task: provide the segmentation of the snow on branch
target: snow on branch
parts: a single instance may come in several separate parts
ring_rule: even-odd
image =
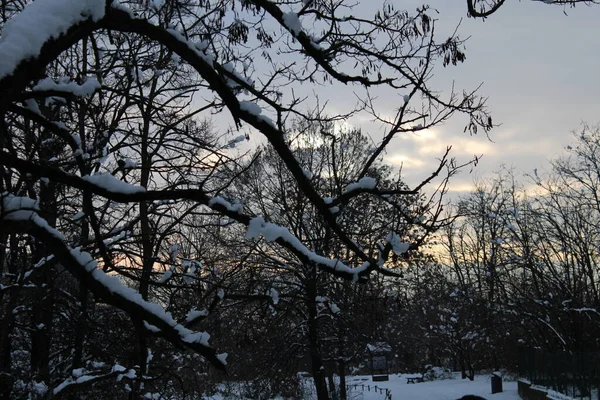
[[[110,372],[100,373],[101,372],[81,374],[77,373],[74,377],[70,377],[56,386],[51,393],[55,396],[85,385],[90,385],[96,382],[104,380],[112,377],[116,377],[118,381],[119,379],[125,376],[131,379],[135,378],[136,374],[135,370],[129,369],[125,374],[125,368],[119,365],[115,365]]]
[[[282,16],[283,23],[286,28],[296,36],[299,35],[302,30],[302,25],[300,20],[298,14],[291,12],[284,12]]]
[[[110,304],[142,319],[159,329],[166,339],[179,346],[183,345],[201,354],[214,365],[219,368],[224,368],[225,364],[208,343],[210,336],[207,332],[194,332],[181,325],[174,320],[170,313],[165,312],[162,306],[144,300],[138,292],[122,283],[117,276],[109,275],[99,268],[97,262],[90,254],[79,249],[73,249],[67,246],[63,235],[48,225],[46,221],[38,215],[35,209],[37,205],[34,200],[5,193],[2,197],[0,219],[2,228],[14,232],[30,233],[54,251],[55,258],[62,263],[69,272],[80,280],[85,281],[95,295],[100,297]]]
[[[51,39],[55,39],[64,34],[74,25],[90,18],[95,21],[99,21],[105,15],[105,0],[42,0],[28,3],[23,10],[5,23],[0,40],[0,79],[12,74],[20,63],[29,59],[39,56],[42,46]]]
[[[90,77],[85,82],[80,85],[75,82],[67,80],[68,78],[59,80],[58,83],[50,78],[46,78],[39,81],[33,88],[34,91],[56,91],[70,93],[78,97],[87,97],[93,94],[97,90],[101,88],[99,81],[96,78]]]
[[[369,190],[371,190],[375,188],[377,183],[375,179],[371,177],[364,177],[360,179],[358,180],[360,181],[349,184],[344,190],[344,193],[352,192],[352,191],[364,189]]]
[[[208,201],[208,206],[213,207],[218,204],[222,206],[229,211],[235,213],[239,213],[243,210],[243,206],[242,204],[238,202],[234,202],[234,204],[231,203],[219,196],[214,197]]]
[[[103,173],[97,174],[91,176],[87,175],[82,177],[82,179],[93,184],[94,185],[103,189],[110,192],[128,194],[145,192],[147,190],[142,187],[133,185],[118,179],[112,175],[107,173]]]
[[[125,32],[136,32],[157,41],[176,53],[190,64],[206,81],[211,83],[211,89],[220,97],[224,104],[230,111],[237,125],[242,121],[247,122],[259,131],[266,137],[277,152],[295,178],[307,197],[317,208],[325,220],[345,244],[365,261],[369,258],[362,250],[356,246],[337,224],[334,216],[330,211],[303,172],[301,167],[295,159],[291,151],[285,142],[282,132],[273,125],[268,118],[261,114],[260,106],[239,100],[230,86],[215,69],[217,65],[213,58],[204,53],[205,47],[195,45],[175,30],[165,30],[146,21],[131,18],[127,13],[111,7],[109,16],[103,20],[105,28],[114,29]],[[269,2],[264,2],[264,7],[270,8],[274,7],[281,17],[281,10]],[[298,37],[304,37],[302,31]]]
[[[238,124],[240,120],[249,123],[263,133],[271,143],[292,173],[311,202],[316,205],[325,220],[333,229],[336,234],[363,260],[369,260],[368,256],[352,242],[336,223],[335,218],[302,171],[301,167],[295,160],[285,142],[280,130],[271,124],[249,104],[240,102],[224,79],[215,69],[215,63],[213,58],[204,52],[205,46],[197,46],[186,40],[181,34],[155,26],[147,21],[131,18],[129,14],[116,8],[109,8],[107,17],[102,19],[102,24],[97,26],[127,32],[136,32],[159,42],[175,52],[189,63],[206,81],[211,82],[211,89],[216,92],[230,111]],[[81,185],[82,178],[69,177],[69,181],[76,187],[89,189],[106,197],[112,197],[113,192],[102,191],[96,190],[97,186],[92,187]],[[357,269],[348,269],[352,272],[349,276],[346,271],[340,271],[339,266],[335,268],[331,265],[331,260],[324,258],[324,266],[329,265],[332,272],[349,278],[356,278]],[[141,195],[145,198],[150,199],[149,193],[135,193],[129,194],[117,193],[126,201],[133,201],[134,197]],[[366,261],[365,274],[375,267],[372,262]],[[245,216],[239,216],[236,220],[248,224],[249,218]],[[291,250],[302,256],[307,256],[291,245]],[[153,192],[157,196],[168,196],[173,194]],[[205,193],[199,193],[203,203],[206,204]],[[18,164],[23,164],[23,160],[18,160]],[[298,37],[304,37],[302,31]],[[225,214],[234,214],[226,210]],[[282,13],[276,6],[277,12]]]
[[[406,253],[410,248],[410,243],[406,243],[401,241],[399,236],[394,232],[390,232],[387,236],[386,239],[386,243],[390,244],[393,251],[396,255],[400,255]]]
[[[261,235],[269,242],[280,239],[304,256],[310,261],[316,264],[332,271],[340,271],[352,275],[354,280],[358,280],[361,273],[365,272],[371,263],[367,261],[359,267],[351,268],[338,259],[333,258],[331,259],[320,255],[308,249],[297,237],[290,233],[287,228],[265,221],[260,217],[255,217],[249,222],[246,238],[253,239],[258,239]]]
[[[9,221],[26,221],[33,224],[41,229],[45,230],[49,234],[61,240],[65,239],[62,233],[49,226],[46,220],[40,217],[37,213],[39,210],[39,205],[37,201],[30,198],[17,196],[7,193],[3,193],[1,196],[0,209],[0,220]]]
[[[258,120],[263,121],[275,128],[275,125],[272,120],[268,117],[262,114],[262,110],[260,106],[254,102],[250,101],[239,101],[240,110],[245,111],[256,117]]]
[[[305,262],[312,262],[325,270],[345,279],[359,280],[364,279],[369,272],[375,269],[385,274],[381,267],[383,260],[374,261],[370,259],[359,246],[348,238],[349,247],[357,253],[361,259],[365,261],[362,266],[355,268],[350,268],[337,259],[331,259],[319,255],[311,251],[285,228],[271,223],[267,223],[260,217],[254,218],[242,213],[243,205],[238,203],[232,204],[219,196],[209,197],[201,188],[161,191],[144,191],[140,188],[120,181],[113,177],[106,180],[110,183],[98,185],[86,179],[66,173],[58,169],[49,167],[42,170],[35,164],[17,158],[3,151],[0,155],[0,165],[18,168],[22,171],[36,175],[46,176],[55,181],[60,182],[81,190],[90,190],[95,194],[117,202],[124,202],[185,199],[202,203],[216,211],[248,226],[248,238],[255,238],[263,234],[267,240],[274,241],[291,251]],[[328,207],[323,199],[317,195],[318,200],[332,217]],[[114,183],[112,179],[120,184],[127,185],[122,188],[110,187]]]

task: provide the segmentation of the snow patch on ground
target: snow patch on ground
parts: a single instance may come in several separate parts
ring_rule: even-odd
[[[491,389],[490,376],[477,376],[474,381],[460,378],[441,380],[412,384],[407,384],[406,377],[415,374],[392,374],[388,382],[373,382],[371,376],[347,376],[347,382],[349,389],[348,398],[355,400],[385,400],[385,396],[379,390],[375,391],[374,387],[382,389],[390,389],[393,400],[455,400],[469,394],[480,396],[488,400],[520,400],[517,389],[517,381],[503,382],[503,392],[491,395]],[[225,400],[224,396],[216,395],[204,397],[208,400]],[[312,386],[312,380],[307,378],[304,385],[309,393]],[[247,400],[241,396],[239,400]],[[316,398],[316,396],[306,397],[307,398]]]
[[[371,376],[357,377],[351,377],[348,381],[348,385],[365,385],[376,386],[383,389],[390,389],[394,400],[455,400],[465,395],[470,394],[480,396],[488,400],[521,400],[517,391],[517,382],[503,382],[503,392],[491,395],[491,387],[490,376],[477,376],[474,381],[459,378],[431,381],[413,384],[407,384],[406,377],[412,374],[395,374],[390,376],[390,380],[386,382],[372,382]],[[370,400],[382,400],[385,398],[381,394],[370,391],[362,391],[357,388],[351,391],[356,395],[355,399]]]

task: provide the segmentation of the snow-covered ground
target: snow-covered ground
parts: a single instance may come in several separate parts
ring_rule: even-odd
[[[357,390],[352,391],[348,399],[357,400],[384,400],[385,396],[381,394],[366,390],[366,385],[375,386],[382,388],[387,388],[391,390],[393,400],[455,400],[465,395],[470,394],[477,395],[489,400],[520,400],[517,390],[517,382],[513,381],[507,382],[503,382],[503,392],[491,395],[491,387],[490,376],[477,376],[474,381],[459,379],[450,379],[411,384],[406,384],[406,375],[391,375],[389,381],[385,382],[372,382],[371,376],[362,376],[352,377],[348,379],[348,384],[365,384],[365,391]]]
[[[489,400],[521,400],[518,394],[516,381],[503,381],[503,392],[491,395],[491,387],[490,376],[477,376],[474,381],[464,380],[459,378],[439,380],[413,384],[406,384],[406,377],[415,375],[395,375],[390,375],[390,380],[386,382],[373,382],[370,376],[352,376],[347,378],[347,385],[364,385],[364,390],[351,388],[348,396],[348,400],[385,400],[385,395],[373,389],[374,387],[391,389],[392,400],[456,400],[467,394],[477,395]],[[231,397],[224,397],[220,395],[206,397],[207,400],[220,400],[231,399]],[[316,397],[307,393],[304,400],[308,400]],[[312,381],[307,379],[307,388],[312,388]],[[273,400],[281,400],[280,397]],[[240,398],[236,400],[244,400]]]

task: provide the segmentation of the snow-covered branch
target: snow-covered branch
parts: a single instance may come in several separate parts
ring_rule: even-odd
[[[5,194],[2,197],[2,205],[0,217],[3,233],[28,233],[34,236],[53,250],[54,257],[72,274],[85,283],[95,295],[112,305],[146,321],[160,330],[163,336],[174,344],[183,347],[187,347],[201,354],[217,367],[224,368],[225,364],[217,355],[216,351],[208,344],[209,334],[205,332],[194,332],[177,323],[161,306],[144,300],[137,291],[124,285],[117,276],[109,275],[100,269],[96,260],[92,258],[90,254],[77,249],[73,249],[66,245],[62,234],[48,225],[46,221],[37,214],[37,205],[32,199]]]

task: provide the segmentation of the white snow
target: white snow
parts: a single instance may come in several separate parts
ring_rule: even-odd
[[[503,382],[503,392],[492,395],[490,376],[476,376],[474,381],[459,378],[430,381],[408,385],[406,378],[412,374],[402,375],[392,374],[388,382],[372,382],[371,377],[352,377],[347,381],[351,388],[349,398],[359,398],[363,400],[383,400],[384,396],[373,390],[374,386],[384,389],[390,389],[393,400],[455,400],[467,394],[477,395],[489,400],[522,400],[517,393],[517,382]],[[365,385],[364,391],[358,386],[352,385]],[[367,390],[367,384],[372,390]]]
[[[393,251],[396,255],[400,255],[408,251],[410,247],[410,243],[406,243],[401,241],[399,236],[394,232],[390,232],[387,236],[386,238],[386,242],[390,243],[392,245],[392,249]]]
[[[15,196],[11,194],[6,193],[2,195],[2,212],[7,213],[14,211],[26,209],[39,211],[39,201],[26,197]]]
[[[165,0],[150,0],[149,5],[151,8],[157,11],[158,11],[164,6],[165,2]]]
[[[124,158],[126,159],[123,159],[123,169],[125,170],[129,170],[137,167],[138,165],[138,163],[128,158]]]
[[[177,243],[173,243],[170,247],[169,252],[169,256],[172,263],[176,263],[178,257],[180,253],[180,249],[178,244]]]
[[[71,221],[77,221],[85,217],[85,214],[82,210],[71,217]]]
[[[469,394],[480,396],[489,400],[520,400],[517,389],[517,381],[503,381],[503,392],[491,395],[491,384],[489,376],[476,376],[474,381],[462,379],[455,374],[453,379],[446,379],[413,384],[407,384],[406,378],[416,374],[390,374],[389,381],[379,382],[373,382],[371,376],[347,376],[347,383],[349,387],[348,398],[358,400],[384,400],[386,396],[374,388],[389,389],[393,400],[455,400]],[[218,394],[206,397],[207,400],[225,400],[223,396]],[[304,384],[306,388],[312,388],[312,380],[308,377]],[[241,400],[246,400],[246,397],[235,397]],[[312,398],[316,398],[316,394],[312,393]]]
[[[373,189],[375,188],[377,183],[375,179],[371,177],[363,177],[357,182],[349,184],[344,190],[345,193],[360,189]]]
[[[17,196],[11,195],[13,194],[3,193],[0,198],[2,202],[0,210],[2,213],[0,217],[5,220],[16,221],[30,221],[54,236],[62,240],[65,240],[64,235],[55,229],[49,226],[46,220],[39,216],[35,210],[39,210],[38,202],[30,198]]]
[[[351,268],[344,264],[341,260],[334,258],[328,258],[320,255],[308,249],[299,239],[289,232],[287,228],[265,221],[260,217],[255,217],[250,221],[246,235],[246,239],[258,239],[261,235],[269,242],[281,239],[301,253],[313,262],[334,271],[341,271],[353,274],[358,278],[358,274],[366,269],[370,263],[365,263],[360,266],[355,268]]]
[[[219,196],[216,196],[209,200],[208,204],[211,208],[218,204],[224,207],[229,211],[239,213],[241,212],[243,208],[243,204],[239,203],[235,203],[233,204],[229,202],[223,198]]]
[[[104,244],[108,246],[110,246],[127,237],[131,234],[131,232],[126,230],[122,230],[122,231],[115,235],[116,236],[109,237],[103,240]],[[111,234],[117,232],[111,232]],[[114,230],[117,231],[119,230]]]
[[[68,92],[78,97],[87,97],[94,93],[97,90],[101,88],[101,86],[97,79],[93,77],[88,77],[84,83],[80,85],[74,82],[68,80],[59,80],[59,84],[50,78],[46,78],[39,81],[33,88],[34,91],[47,91],[54,90],[64,92]]]
[[[110,192],[117,193],[130,194],[144,192],[147,190],[143,187],[132,185],[126,182],[120,180],[108,173],[100,173],[91,176],[87,175],[83,176],[82,179],[87,181]]]
[[[224,364],[222,365],[227,365],[226,358],[227,360],[228,354],[229,353],[219,353],[221,354],[217,354],[217,358]]]
[[[185,328],[178,326],[176,326],[176,328],[180,327],[183,330],[187,331],[186,333],[181,335],[182,337],[182,341],[183,341],[187,343],[198,343],[206,345],[208,345],[208,340],[210,339],[210,335],[206,332],[194,332],[190,331]]]
[[[268,117],[262,114],[262,110],[260,106],[254,102],[250,101],[239,101],[240,109],[249,113],[255,116],[260,120],[265,122],[274,127],[275,126],[272,120]]]
[[[54,255],[52,253],[51,255],[44,257],[42,257],[35,265],[34,263],[33,269],[38,268],[44,265],[48,262],[54,259]],[[29,270],[28,272],[30,272]]]
[[[209,312],[205,309],[201,310],[196,310],[195,308],[188,312],[186,316],[186,322],[189,322],[197,318],[204,316],[208,316]]]
[[[274,305],[277,305],[279,302],[279,295],[278,291],[271,287],[267,293],[267,295],[271,297]]]
[[[459,378],[442,380],[407,385],[405,377],[399,377],[395,388],[391,387],[394,400],[427,400],[431,399],[442,400],[454,400],[468,394],[478,395],[489,400],[520,400],[517,390],[517,383],[513,381],[511,382],[503,382],[503,392],[491,395],[491,385],[489,376],[477,376],[474,381]],[[379,387],[389,387],[386,382]],[[391,377],[390,383],[394,382]]]
[[[26,99],[25,102],[26,108],[38,115],[41,116],[42,116],[41,109],[40,111],[39,105],[35,99]]]
[[[172,267],[165,270],[165,271],[159,280],[158,283],[163,284],[161,283],[166,283],[172,276],[174,272],[175,268],[173,265]]]
[[[286,12],[284,13],[283,14],[283,22],[286,27],[296,36],[302,31],[302,25],[297,13],[291,12]]]
[[[65,389],[67,387],[73,385],[81,384],[93,379],[97,378],[99,376],[89,375],[83,375],[79,376],[73,375],[77,378],[75,379],[69,378],[58,385],[53,389],[53,394],[55,395],[59,393]],[[73,370],[74,373],[77,370]]]
[[[341,311],[339,307],[333,302],[331,302],[330,305],[330,309],[333,314],[336,314],[340,312]]]
[[[208,43],[205,42],[193,43],[189,41],[178,31],[174,29],[167,29],[168,34],[169,33],[178,40],[183,43],[187,45],[189,49],[193,50],[201,59],[207,63],[212,67],[214,63],[214,57],[213,57],[205,52],[208,47]]]
[[[245,135],[240,135],[236,137],[228,142],[228,147],[232,148],[236,146],[236,144],[245,140]]]
[[[130,369],[124,374],[119,374],[117,377],[116,381],[119,382],[125,377],[129,378],[130,379],[135,379],[136,375],[136,371],[134,369]]]
[[[74,25],[90,18],[97,21],[104,17],[106,0],[40,0],[33,2],[29,2],[23,10],[5,23],[0,41],[0,79],[12,74],[21,62],[39,56],[42,46],[49,40],[58,38]]]
[[[240,101],[239,104],[240,104],[240,108],[241,110],[246,111],[251,114],[257,116],[261,115],[262,111],[261,107],[257,104],[255,102],[247,101]]]
[[[157,333],[161,331],[160,329],[153,325],[148,323],[149,322],[144,321],[144,326],[151,332]]]
[[[97,262],[93,259],[89,253],[83,252],[78,249],[73,249],[69,252],[78,262],[82,266],[91,274],[96,281],[110,291],[141,307],[174,329],[179,335],[183,342],[192,343],[198,343],[205,346],[209,346],[208,343],[210,336],[207,332],[194,332],[178,324],[173,318],[170,313],[167,313],[160,305],[146,301],[141,296],[137,291],[129,287],[125,286],[117,276],[108,275],[98,267]]]
[[[116,364],[112,367],[111,372],[123,372],[127,369],[126,368],[118,364]]]
[[[240,81],[250,87],[254,87],[254,81],[250,78],[245,77],[238,72],[234,67],[233,63],[229,62],[222,65],[223,70],[224,69],[236,77]],[[237,89],[241,88],[238,82],[226,76],[226,80],[229,87],[233,89]],[[247,89],[243,88],[243,93],[247,94]],[[245,65],[245,71],[247,71],[247,67]]]

